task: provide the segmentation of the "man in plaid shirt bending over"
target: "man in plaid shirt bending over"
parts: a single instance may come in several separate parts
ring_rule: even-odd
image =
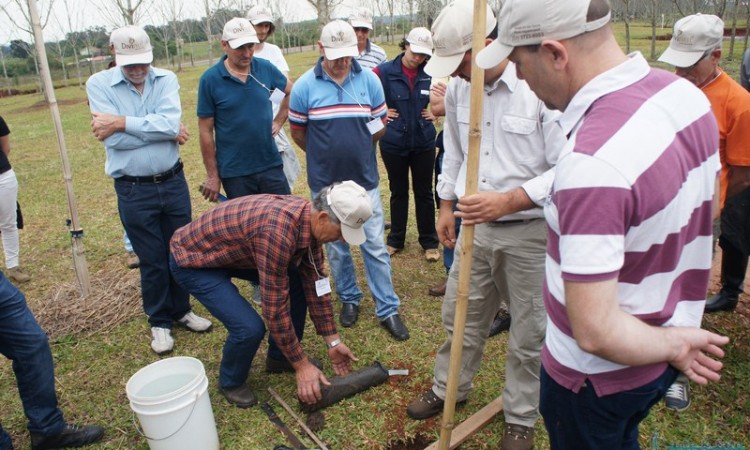
[[[228,336],[224,346],[219,378],[220,390],[230,403],[246,409],[258,401],[246,382],[252,361],[268,328],[270,332],[266,369],[270,372],[295,372],[300,401],[312,404],[321,399],[320,384],[329,384],[320,369],[320,363],[307,356],[301,347],[307,307],[317,332],[325,340],[335,373],[340,376],[350,372],[354,354],[340,340],[333,317],[329,280],[324,272],[322,244],[342,239],[353,245],[360,245],[366,239],[362,227],[372,214],[371,200],[364,188],[350,180],[324,187],[311,201],[300,197],[264,194],[242,197],[222,203],[191,223],[177,230],[171,242],[170,266],[175,279],[210,311],[228,329]],[[240,278],[258,283],[262,294],[262,318],[232,283],[231,278]]]

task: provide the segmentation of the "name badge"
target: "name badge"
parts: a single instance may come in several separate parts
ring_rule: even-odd
[[[373,135],[380,131],[384,128],[384,125],[381,119],[377,118],[375,118],[367,123],[367,127],[371,134],[372,135]]]
[[[285,98],[286,94],[282,91],[277,88],[271,93],[270,98],[271,102],[277,105],[281,103],[281,101]]]
[[[421,90],[421,95],[425,95],[429,96],[430,95],[430,91],[428,90]]]
[[[316,292],[319,297],[331,293],[331,287],[330,282],[328,277],[320,279],[318,279],[315,283]]]

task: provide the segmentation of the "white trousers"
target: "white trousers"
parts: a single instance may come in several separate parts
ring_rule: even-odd
[[[14,172],[12,169],[0,175],[0,231],[2,234],[2,241],[5,257],[5,264],[7,269],[13,268],[19,265],[19,238],[17,226],[16,208],[18,189],[18,183]]]

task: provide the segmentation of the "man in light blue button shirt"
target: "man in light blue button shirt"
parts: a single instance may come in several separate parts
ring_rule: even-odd
[[[120,217],[140,262],[141,284],[144,310],[148,316],[152,335],[151,349],[159,355],[172,352],[174,342],[170,332],[174,321],[195,332],[206,331],[211,327],[211,322],[191,312],[188,293],[172,279],[168,262],[170,238],[175,230],[191,221],[191,206],[189,193],[179,156],[179,145],[188,139],[187,131],[181,128],[181,109],[178,80],[172,72],[152,67],[153,53],[148,35],[140,27],[128,26],[113,31],[110,41],[114,49],[117,66],[95,74],[87,82],[87,90],[92,116],[92,132],[105,146],[106,154],[105,173],[114,179]]]

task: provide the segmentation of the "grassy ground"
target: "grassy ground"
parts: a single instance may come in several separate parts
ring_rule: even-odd
[[[443,279],[443,265],[424,262],[411,224],[406,250],[393,258],[393,280],[402,302],[401,313],[411,332],[411,340],[397,344],[378,326],[371,298],[366,295],[357,327],[339,330],[364,367],[376,360],[388,367],[410,369],[409,377],[394,377],[386,384],[325,410],[326,426],[319,434],[332,450],[422,448],[411,444],[435,441],[440,431],[440,419],[417,422],[405,416],[406,403],[430,385],[434,352],[445,336],[440,323],[440,301],[425,295],[428,287]],[[42,315],[47,300],[62,288],[75,291],[75,276],[72,270],[70,237],[65,222],[69,216],[58,152],[48,110],[42,96],[29,95],[0,99],[0,112],[12,128],[12,161],[20,182],[20,197],[27,225],[21,233],[22,264],[34,278],[22,287],[34,311]],[[95,449],[148,449],[146,442],[135,431],[124,385],[136,370],[159,359],[148,347],[150,337],[146,321],[142,315],[105,331],[64,335],[52,340],[61,405],[70,421],[103,423],[109,428],[104,442]],[[744,298],[739,313],[706,317],[705,326],[731,336],[723,382],[704,388],[694,387],[694,405],[679,416],[658,405],[642,427],[642,445],[647,446],[656,432],[662,445],[669,444],[736,442],[748,445],[750,403],[744,393],[750,380],[747,304]],[[85,92],[73,87],[56,90],[65,132],[81,226],[85,229],[86,256],[93,279],[122,278],[131,281],[133,293],[137,295],[136,275],[124,268],[122,238],[111,181],[103,173],[104,155],[101,144],[91,136]],[[217,390],[218,363],[226,332],[219,326],[209,335],[195,335],[176,329],[176,355],[196,356],[204,363],[210,382],[209,391],[223,449],[268,449],[285,441],[259,408],[243,410],[229,406]],[[186,174],[193,194],[194,217],[211,207],[196,192],[205,175],[199,152],[195,114],[198,77],[205,68],[187,68],[179,74],[185,122],[194,134],[182,151]],[[457,411],[456,419],[460,422],[502,392],[506,336],[491,339],[469,403]],[[14,436],[17,448],[28,448],[27,432],[9,361],[0,359],[0,417],[5,428]],[[263,348],[254,362],[249,381],[263,401],[270,398],[264,388],[271,385],[292,405],[295,388],[293,375],[266,375],[263,370]],[[498,449],[503,420],[495,420],[461,447],[467,449]],[[326,362],[326,373],[332,373],[322,341],[308,328],[305,350]],[[315,62],[315,52],[289,55],[292,75],[298,76]],[[95,291],[86,301],[105,304],[112,292]],[[541,423],[536,438],[537,449],[549,447]],[[307,196],[305,180],[299,180],[294,193]],[[382,181],[383,197],[387,206],[387,182]],[[633,47],[647,49],[648,41],[638,41]],[[389,56],[398,53],[394,46],[385,46]],[[85,320],[94,323],[100,318],[95,314]],[[195,301],[196,311],[206,313]],[[293,418],[281,414],[290,425]]]

